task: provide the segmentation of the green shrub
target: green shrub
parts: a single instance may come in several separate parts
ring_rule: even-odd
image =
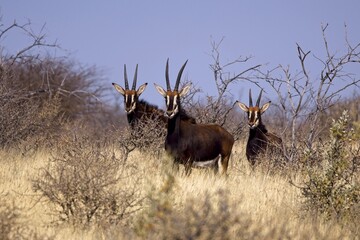
[[[321,163],[321,168],[316,168],[312,167],[307,170],[307,180],[304,182],[305,186],[301,188],[304,199],[304,206],[307,211],[318,213],[324,216],[328,219],[332,218],[349,223],[360,218],[359,206],[360,200],[360,190],[358,173],[360,161],[360,152],[358,143],[353,142],[354,129],[348,129],[349,123],[349,117],[346,110],[341,117],[336,122],[334,119],[330,131],[330,138],[327,143],[317,149],[315,155],[319,157],[317,161]]]

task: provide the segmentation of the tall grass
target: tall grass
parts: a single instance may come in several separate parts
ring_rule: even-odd
[[[29,158],[13,152],[1,152],[0,171],[0,192],[2,197],[8,204],[7,211],[16,208],[18,213],[17,220],[7,222],[15,228],[25,227],[38,238],[73,239],[221,239],[345,239],[356,239],[355,235],[336,221],[316,219],[302,213],[301,201],[302,197],[300,189],[289,183],[289,177],[282,175],[268,174],[264,171],[257,170],[253,171],[249,166],[243,152],[244,146],[238,142],[231,159],[228,177],[214,176],[213,172],[202,169],[194,169],[190,177],[184,177],[182,168],[179,173],[173,174],[165,154],[158,157],[142,152],[133,151],[128,157],[126,164],[121,166],[123,172],[135,174],[141,178],[130,177],[117,183],[118,190],[125,187],[138,190],[139,205],[138,210],[130,213],[130,217],[124,222],[96,221],[82,225],[68,221],[58,222],[62,209],[39,192],[34,192],[32,186],[34,179],[38,179],[42,170],[54,159],[52,153],[41,151]],[[293,180],[301,182],[302,172],[292,174]],[[4,219],[4,210],[0,208],[3,225]],[[118,198],[123,201],[130,200],[125,197]],[[94,149],[90,143],[87,147]],[[121,158],[120,151],[117,157]]]

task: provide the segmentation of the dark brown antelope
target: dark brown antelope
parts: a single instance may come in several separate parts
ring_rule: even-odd
[[[238,106],[247,113],[248,117],[248,124],[250,129],[249,136],[246,149],[246,155],[249,162],[253,165],[255,165],[258,154],[266,152],[267,150],[276,151],[281,149],[282,142],[281,138],[278,137],[272,133],[268,132],[268,131],[262,121],[261,117],[264,112],[269,108],[271,101],[267,102],[260,108],[260,102],[262,93],[262,89],[260,93],[255,106],[253,106],[252,97],[250,88],[249,93],[249,107],[242,103],[237,101]]]
[[[133,81],[132,89],[129,89],[128,78],[127,76],[126,65],[124,65],[124,73],[125,89],[119,85],[115,83],[111,83],[117,91],[124,96],[124,104],[127,115],[128,122],[130,126],[134,129],[136,122],[142,119],[146,121],[149,120],[153,120],[158,121],[159,125],[166,127],[167,123],[167,119],[164,114],[164,111],[160,109],[156,106],[151,104],[144,100],[139,100],[139,96],[143,93],[147,85],[147,83],[142,84],[136,91],[138,65],[136,65],[136,68]],[[195,123],[195,118],[188,118],[184,115],[184,119]]]
[[[167,134],[165,144],[165,149],[172,158],[177,169],[179,164],[184,164],[186,175],[190,174],[191,168],[193,166],[215,166],[215,171],[220,166],[222,174],[226,174],[234,140],[232,135],[219,125],[193,124],[180,118],[181,106],[181,97],[185,96],[190,89],[190,83],[178,91],[181,76],[187,62],[183,65],[178,74],[174,90],[172,91],[170,86],[168,61],[167,59],[165,75],[167,88],[166,92],[162,87],[155,84],[157,90],[165,99],[167,109],[165,114],[168,118]]]
[[[143,84],[136,90],[138,66],[137,64],[134,76],[132,88],[130,90],[129,87],[127,73],[126,69],[126,65],[124,65],[124,73],[125,89],[115,83],[111,83],[117,91],[124,96],[124,107],[126,112],[129,125],[134,129],[135,123],[141,119],[158,119],[159,122],[163,122],[162,126],[168,121],[164,115],[164,111],[159,109],[155,106],[143,100],[139,100],[139,96],[143,93],[148,83]]]

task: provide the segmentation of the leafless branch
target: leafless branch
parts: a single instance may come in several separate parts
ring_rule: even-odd
[[[348,39],[346,25],[345,26],[345,40],[347,47],[345,53],[332,53],[326,34],[329,24],[321,25],[324,49],[327,55],[323,58],[314,55],[310,55],[311,51],[306,51],[297,43],[297,54],[300,65],[300,70],[294,73],[291,70],[289,65],[285,67],[281,65],[264,73],[258,71],[258,78],[263,80],[276,92],[281,108],[287,117],[287,122],[283,127],[290,130],[289,152],[288,159],[293,160],[298,151],[299,144],[304,143],[311,150],[315,140],[324,128],[325,124],[320,122],[321,116],[339,100],[344,91],[352,87],[359,88],[360,84],[360,79],[355,75],[350,73],[346,67],[350,64],[360,64],[360,43],[352,45]],[[319,61],[324,66],[320,70],[318,76],[310,75],[308,62],[311,57]],[[304,121],[307,121],[309,125],[306,131],[301,131],[300,128],[304,125]],[[304,141],[300,140],[301,134],[306,136]],[[275,76],[279,74],[280,69],[280,77]]]
[[[31,41],[31,43],[17,51],[18,52],[5,57],[10,60],[12,65],[13,64],[18,60],[20,59],[33,58],[37,56],[33,54],[29,55],[26,54],[29,52],[33,49],[37,47],[50,47],[48,48],[58,47],[58,43],[57,45],[56,41],[53,43],[48,43],[46,40],[46,36],[43,32],[43,31],[45,27],[45,23],[40,29],[39,33],[35,33],[31,27],[31,22],[29,21],[24,24],[18,24],[15,20],[12,24],[4,29],[0,29],[0,40],[6,38],[13,31],[19,30],[27,35]]]

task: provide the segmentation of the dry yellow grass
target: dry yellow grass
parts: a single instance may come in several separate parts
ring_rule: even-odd
[[[183,169],[178,173],[174,175],[175,185],[172,197],[175,209],[181,213],[190,199],[201,202],[208,196],[218,198],[221,202],[221,195],[216,195],[220,190],[227,193],[229,203],[232,207],[232,214],[244,219],[249,219],[249,232],[253,231],[251,236],[260,239],[347,239],[354,239],[358,238],[332,222],[318,222],[309,217],[304,216],[301,211],[300,194],[299,190],[290,184],[288,178],[278,175],[267,175],[260,171],[251,171],[246,160],[242,145],[238,144],[234,149],[229,168],[228,177],[216,176],[211,171],[200,169],[194,169],[189,177],[183,177]],[[134,227],[131,223],[126,229],[121,226],[109,226],[105,228],[95,225],[85,228],[78,228],[67,224],[57,225],[52,224],[56,218],[54,206],[42,198],[32,190],[32,180],[38,176],[40,168],[45,167],[50,158],[50,153],[44,152],[39,152],[30,157],[24,157],[16,152],[0,152],[0,191],[2,202],[12,203],[21,208],[23,225],[25,224],[40,236],[47,236],[57,239],[116,239],[141,238],[133,232],[128,232]],[[165,176],[171,165],[165,162],[169,160],[165,156],[151,157],[144,153],[132,152],[128,160],[128,164],[135,164],[138,168],[138,174],[142,175],[141,181],[137,183],[141,193],[144,197],[163,187]],[[245,239],[249,237],[234,232],[231,238],[238,239]],[[132,221],[137,221],[143,212],[136,212]],[[295,181],[301,182],[301,175],[294,175]]]

